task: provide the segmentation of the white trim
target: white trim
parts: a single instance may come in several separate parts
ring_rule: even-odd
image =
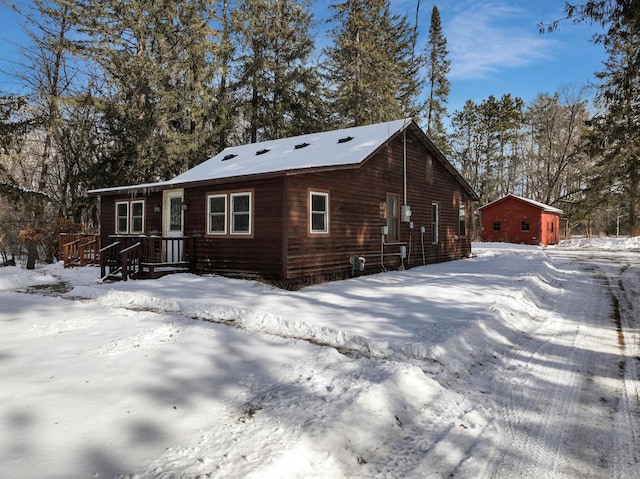
[[[329,234],[329,192],[311,191],[309,193],[309,232],[312,234]],[[313,210],[313,196],[321,196],[325,198],[325,210]],[[324,229],[321,230],[313,228],[313,219],[314,215],[318,215],[323,214]]]
[[[129,228],[131,234],[140,234],[144,233],[145,227],[145,200],[136,200],[130,202],[129,210],[130,210]],[[141,205],[140,225],[140,229],[134,229],[135,223],[134,218],[134,205],[139,204]]]
[[[229,194],[229,223],[230,221],[229,229],[231,235],[252,235],[252,224],[253,220],[252,209],[252,194],[249,190],[245,192],[237,192]],[[235,197],[240,197],[242,196],[248,196],[249,200],[248,207],[248,211],[244,211],[236,212],[234,209],[234,201],[233,201]],[[248,231],[235,231],[235,215],[246,215],[248,214]]]
[[[439,204],[434,202],[433,202],[431,206],[431,217],[432,215],[431,221],[432,235],[432,244],[439,244],[439,227],[440,219]],[[435,209],[435,214],[433,213]]]
[[[129,201],[115,201],[115,234],[128,234],[129,230],[129,212],[130,208],[129,205]],[[119,214],[119,206],[123,205],[127,208],[124,215]],[[121,218],[125,220],[125,225],[124,229],[120,229],[120,222]]]
[[[228,195],[225,193],[221,194],[207,194],[207,235],[227,235],[228,213]],[[213,231],[211,228],[211,198],[222,198],[224,201],[224,208],[222,213],[217,212],[215,216],[223,216],[223,231]]]
[[[145,200],[124,200],[115,202],[115,230],[116,234],[143,234],[145,229]],[[137,204],[141,204],[141,215],[135,217],[140,219],[141,227],[134,230],[134,209],[133,206]],[[124,205],[126,209],[125,215],[120,215],[118,210],[120,205]],[[123,218],[126,221],[124,230],[120,228],[120,222]]]

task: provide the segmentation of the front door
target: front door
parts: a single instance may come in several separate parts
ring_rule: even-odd
[[[184,234],[183,190],[164,191],[164,199],[163,236],[167,237],[164,247],[164,254],[167,262],[172,263],[182,261],[183,246],[183,242],[182,238]]]

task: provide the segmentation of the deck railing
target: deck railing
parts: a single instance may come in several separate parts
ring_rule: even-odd
[[[187,237],[133,236],[114,235],[109,237],[112,243],[100,250],[101,278],[105,278],[118,276],[125,280],[146,277],[158,277],[164,273],[174,271],[178,269],[191,269],[192,265],[194,242],[193,238]]]
[[[98,264],[100,260],[100,239],[99,235],[93,234],[84,234],[80,233],[68,234],[63,233],[59,235],[59,257],[63,260],[65,268],[76,266],[83,266],[87,264]]]

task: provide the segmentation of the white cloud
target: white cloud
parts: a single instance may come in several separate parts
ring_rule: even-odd
[[[494,77],[500,72],[505,70],[529,65],[552,57],[552,52],[558,48],[558,41],[539,34],[536,27],[536,22],[528,12],[521,8],[501,2],[466,2],[458,7],[453,16],[443,23],[443,30],[446,37],[451,63],[450,78],[463,80],[476,79],[486,79]]]

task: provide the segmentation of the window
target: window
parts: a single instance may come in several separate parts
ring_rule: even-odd
[[[251,234],[251,193],[244,192],[242,193],[235,193],[231,194],[231,234]]]
[[[136,201],[130,201],[116,202],[116,234],[141,234],[144,230],[144,200],[138,200]]]
[[[252,192],[211,193],[207,195],[207,235],[233,235],[252,236]]]
[[[522,221],[521,224],[521,231],[523,232],[527,232],[530,230],[530,226],[528,221]]]
[[[431,222],[432,230],[432,244],[437,244],[439,241],[439,205],[436,203],[432,203],[432,218]]]
[[[328,193],[310,191],[310,232],[313,234],[325,234],[329,232],[328,223],[329,225],[329,209],[328,205],[329,197]]]
[[[128,234],[129,202],[122,202],[120,203],[116,203],[116,234]]]
[[[501,225],[500,221],[494,221],[493,224],[493,231],[500,231],[501,229]]]
[[[459,205],[459,236],[466,236],[466,206],[464,205]]]
[[[182,222],[183,216],[182,203],[183,201],[182,196],[170,196],[169,201],[169,231],[178,232],[182,232]]]
[[[227,195],[210,195],[208,198],[208,234],[227,234],[227,218],[226,214],[227,206]]]
[[[386,208],[386,224],[388,228],[388,238],[393,239],[397,239],[398,235],[398,197],[395,195],[387,195]]]
[[[429,185],[433,183],[433,160],[431,156],[426,157],[426,181]]]
[[[143,232],[144,216],[144,205],[143,201],[136,201],[131,203],[131,234],[140,234]]]

